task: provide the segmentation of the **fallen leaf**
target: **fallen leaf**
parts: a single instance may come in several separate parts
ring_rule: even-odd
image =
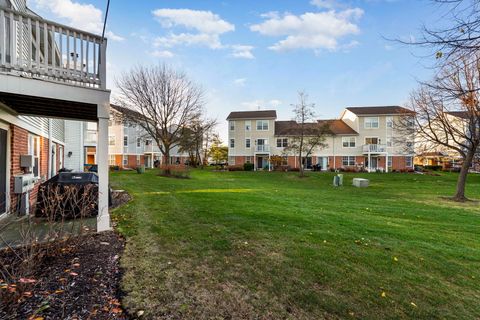
[[[397,259],[399,258],[395,257],[392,259],[397,262],[399,260]]]
[[[414,307],[416,308],[418,306],[413,302],[409,303]]]
[[[74,272],[70,272],[69,275],[74,276],[78,276],[78,274]]]
[[[382,298],[385,298],[386,296],[386,292],[382,292],[381,295]]]

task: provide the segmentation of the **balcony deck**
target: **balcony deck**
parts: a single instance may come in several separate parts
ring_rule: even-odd
[[[0,7],[0,72],[18,76],[65,83],[74,86],[80,86],[90,88],[106,89],[106,49],[107,41],[99,36],[54,22],[46,20],[40,17],[12,10],[4,7]]]
[[[363,145],[363,154],[382,154],[387,153],[387,146],[382,144],[365,144],[367,145]]]

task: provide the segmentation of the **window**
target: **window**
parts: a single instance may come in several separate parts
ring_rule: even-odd
[[[366,137],[365,140],[365,144],[369,145],[372,144],[374,145],[379,144],[379,139],[376,137]]]
[[[229,127],[230,131],[234,131],[235,129],[235,121],[229,121]]]
[[[251,121],[249,120],[247,121],[245,121],[245,131],[251,131]]]
[[[407,156],[406,158],[405,156],[405,163],[406,167],[412,167],[412,158],[411,156]]]
[[[356,147],[356,138],[354,137],[342,137],[342,144],[344,148],[352,148]]]
[[[141,147],[141,138],[137,138],[137,147]]]
[[[413,142],[409,141],[407,141],[406,144],[408,148],[412,148],[413,146]]]
[[[387,167],[392,167],[392,158],[393,157],[389,156],[387,158]]]
[[[137,166],[141,164],[141,157],[142,156],[138,155],[136,157],[136,162]]]
[[[342,159],[342,165],[345,166],[354,166],[355,164],[355,156],[343,156]]]
[[[123,139],[124,142],[123,143],[124,147],[127,147],[128,145],[128,136],[124,136],[124,141]]]
[[[109,155],[109,165],[112,166],[116,165],[115,161],[116,159],[115,160],[115,155]]]
[[[391,137],[387,137],[386,140],[387,147],[392,147],[393,145],[393,138]]]
[[[128,157],[127,155],[123,155],[123,157],[122,162],[124,166],[127,166],[128,164]]]
[[[364,128],[367,129],[374,129],[379,128],[379,118],[377,117],[365,117],[364,122]]]
[[[257,120],[256,123],[257,131],[268,131],[269,129],[269,127],[268,120]]]
[[[286,138],[278,138],[277,141],[277,147],[280,148],[288,147],[288,139]]]
[[[230,139],[230,148],[234,148],[235,146],[235,139]]]
[[[40,137],[38,136],[33,135],[29,134],[28,139],[28,154],[34,156],[33,163],[33,167],[31,168],[32,172],[35,177],[39,177],[40,175],[40,144]]]
[[[393,128],[393,117],[391,116],[387,116],[386,119],[386,124],[387,128]]]
[[[148,146],[152,144],[152,140],[150,139],[148,139],[145,141],[145,145]]]
[[[246,139],[245,142],[245,146],[246,148],[250,148],[251,146],[251,140],[250,139]]]
[[[233,156],[229,156],[228,160],[228,164],[231,165],[235,165],[235,157]]]
[[[114,135],[110,135],[109,138],[109,145],[111,146],[115,146],[116,142],[115,136]]]
[[[252,157],[251,156],[247,156],[245,161],[247,162],[245,163],[251,163],[252,161]]]

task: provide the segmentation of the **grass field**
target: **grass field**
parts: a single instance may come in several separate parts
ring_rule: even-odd
[[[435,319],[480,319],[480,211],[478,203],[455,204],[440,197],[453,194],[456,176],[452,174],[437,176],[406,174],[345,174],[345,187],[335,188],[331,186],[333,175],[329,173],[312,173],[302,180],[295,173],[241,172],[218,172],[195,170],[189,180],[159,177],[154,170],[142,175],[131,172],[113,173],[111,181],[113,187],[127,190],[133,195],[133,201],[113,212],[120,231],[128,238],[122,262],[125,272],[123,287],[126,293],[124,304],[134,313],[142,309],[146,318],[164,319],[335,319],[339,318],[386,319],[412,318]],[[480,175],[470,175],[466,195],[480,200]],[[371,186],[365,190],[350,186],[353,177],[367,176],[371,181]]]

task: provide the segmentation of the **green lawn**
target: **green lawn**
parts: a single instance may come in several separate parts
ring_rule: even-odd
[[[127,243],[122,262],[125,272],[123,287],[126,293],[124,304],[134,313],[143,309],[146,318],[164,319],[319,319],[354,318],[369,319],[434,318],[469,319],[480,318],[480,211],[478,203],[455,204],[441,198],[453,194],[456,175],[428,176],[408,174],[345,174],[345,187],[335,188],[331,186],[333,175],[329,173],[312,173],[302,180],[295,173],[241,172],[218,172],[195,170],[189,180],[159,177],[153,170],[141,175],[131,172],[112,173],[112,186],[130,191],[134,200],[114,212],[121,232],[126,235]],[[470,175],[467,196],[480,199],[480,175]],[[371,181],[371,186],[364,190],[351,187],[352,176],[367,176]]]

